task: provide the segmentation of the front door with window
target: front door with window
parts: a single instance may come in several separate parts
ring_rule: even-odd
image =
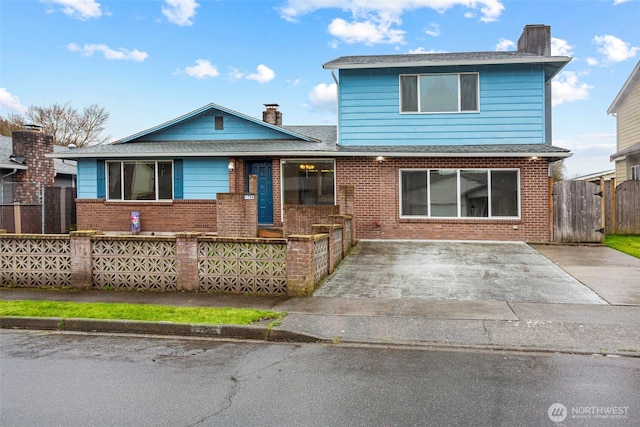
[[[265,162],[249,162],[247,166],[247,172],[246,185],[248,190],[249,175],[256,175],[257,177],[258,224],[273,225],[273,193],[272,170],[272,165],[270,161]]]

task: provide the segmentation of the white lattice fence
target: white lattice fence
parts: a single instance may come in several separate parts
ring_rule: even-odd
[[[120,236],[116,238],[104,237],[100,236],[92,240],[93,270],[93,285],[98,288],[135,289],[164,291],[177,289],[176,244],[175,239],[159,238],[127,238]]]
[[[71,285],[71,267],[70,242],[68,236],[0,235],[0,283],[4,286],[37,287],[66,287]]]
[[[199,240],[198,248],[199,289],[205,291],[216,291],[236,293],[269,294],[286,294],[286,243],[270,242],[239,242],[207,240]]]

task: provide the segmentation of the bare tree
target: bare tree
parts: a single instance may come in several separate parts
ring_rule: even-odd
[[[10,114],[5,118],[0,116],[0,135],[10,137],[15,130],[20,130],[24,129],[25,124],[22,116],[14,114]]]
[[[562,181],[565,179],[566,171],[566,167],[564,163],[564,160],[560,160],[551,164],[551,168],[553,183],[557,182]]]
[[[109,114],[105,108],[96,104],[85,107],[81,113],[76,109],[71,107],[69,103],[63,104],[55,103],[49,106],[31,106],[25,114],[27,119],[32,123],[42,126],[44,132],[54,136],[56,145],[67,146],[73,144],[79,148],[90,145],[102,144],[108,141],[110,136],[102,136]]]

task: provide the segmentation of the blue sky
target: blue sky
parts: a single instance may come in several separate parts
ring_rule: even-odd
[[[107,133],[115,140],[167,121],[212,102],[255,117],[261,117],[264,103],[279,103],[285,125],[336,124],[335,87],[330,72],[321,68],[323,63],[344,55],[474,51],[513,50],[525,24],[551,24],[554,54],[573,56],[573,61],[554,79],[553,144],[573,150],[574,156],[566,161],[568,177],[613,169],[608,157],[615,152],[615,118],[605,113],[640,58],[640,0],[568,1],[420,0],[125,0],[2,0],[0,7],[0,115],[23,112],[28,106],[67,102],[79,109],[97,102],[110,112]]]

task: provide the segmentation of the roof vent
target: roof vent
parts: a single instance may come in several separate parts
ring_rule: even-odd
[[[68,144],[67,148],[70,149],[75,149],[76,147],[76,145],[72,143]]]

